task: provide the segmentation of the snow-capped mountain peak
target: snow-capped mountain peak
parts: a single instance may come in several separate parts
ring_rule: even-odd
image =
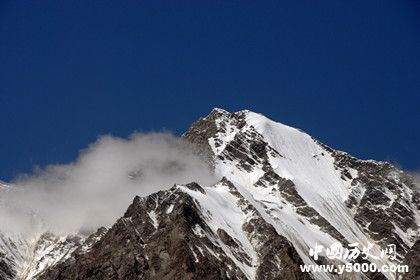
[[[358,160],[345,153],[333,150],[302,131],[271,120],[259,114],[245,110],[233,113],[218,109],[211,112],[209,116],[195,123],[185,136],[192,141],[202,138],[193,135],[206,135],[210,152],[214,155],[216,173],[227,178],[240,188],[244,195],[259,205],[264,217],[282,234],[294,244],[304,261],[310,263],[308,252],[315,244],[329,245],[333,242],[339,241],[344,244],[354,243],[365,244],[371,243],[376,244],[374,249],[377,254],[381,247],[393,243],[398,245],[400,257],[411,247],[418,238],[419,212],[414,203],[415,195],[412,180],[388,163]],[[289,182],[287,187],[280,186],[282,182]],[[396,213],[395,209],[401,209],[405,214]]]
[[[90,238],[80,240],[68,250],[68,254],[47,265],[45,269],[32,274],[28,279],[65,279],[318,279],[337,279],[342,276],[348,279],[393,279],[397,276],[391,272],[377,273],[349,273],[343,276],[324,272],[309,274],[299,270],[299,264],[326,264],[333,263],[323,253],[317,261],[308,252],[316,245],[330,246],[338,242],[345,246],[355,242],[360,249],[365,245],[373,243],[372,254],[379,254],[384,246],[395,243],[397,250],[397,260],[369,258],[361,261],[379,265],[398,263],[418,245],[420,218],[418,206],[420,199],[410,178],[392,165],[382,162],[359,160],[343,152],[334,150],[300,130],[271,120],[262,115],[246,110],[232,113],[216,108],[207,116],[195,122],[182,137],[192,144],[202,157],[209,160],[216,177],[221,179],[214,184],[205,186],[195,183],[174,185],[171,189],[158,192],[146,197],[136,197],[124,215],[108,230],[104,230]]]

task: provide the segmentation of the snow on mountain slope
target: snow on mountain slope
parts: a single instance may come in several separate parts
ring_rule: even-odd
[[[235,257],[231,256],[231,259],[235,261],[236,265],[240,267],[247,277],[251,279],[255,278],[256,269],[258,262],[257,254],[250,241],[246,236],[246,232],[242,230],[243,225],[252,218],[252,214],[246,213],[238,206],[240,198],[230,191],[232,191],[227,184],[220,183],[210,188],[206,188],[204,193],[199,192],[180,186],[181,190],[187,193],[197,200],[199,205],[204,209],[207,209],[204,212],[205,219],[212,230],[212,231],[216,233],[218,229],[222,229],[242,246],[243,252],[247,257],[245,262],[238,261]],[[229,255],[232,253],[222,245],[223,250]],[[198,225],[198,231],[201,232],[202,230]]]
[[[274,171],[282,178],[290,179],[295,184],[297,192],[304,200],[320,214],[324,217],[344,236],[351,242],[357,242],[366,244],[370,239],[365,236],[358,228],[352,217],[352,213],[344,204],[350,193],[350,184],[341,179],[341,174],[334,167],[334,159],[327,150],[318,144],[308,135],[298,130],[272,121],[260,115],[250,112],[246,114],[246,121],[249,126],[243,129],[249,129],[252,127],[263,136],[265,141],[278,152],[283,156],[281,157],[270,157],[269,161]]]
[[[4,233],[0,233],[0,279],[5,280],[19,279],[20,280],[29,280],[36,279],[48,269],[59,263],[63,262],[75,252],[79,253],[88,251],[105,232],[105,229],[101,228],[98,232],[93,234],[88,237],[82,234],[71,234],[64,236],[57,236],[48,232],[34,232],[30,235],[22,235],[8,232]]]
[[[68,236],[58,237],[48,233],[29,235],[19,235],[7,233],[0,233],[0,251],[3,255],[0,255],[0,260],[5,261],[8,265],[9,277],[3,276],[5,280],[10,279],[18,279],[27,280],[36,278],[37,275],[45,269],[57,263],[57,262],[65,260],[68,255],[74,251],[77,246],[82,242],[81,238],[77,236]]]
[[[67,258],[77,249],[87,250],[92,245],[91,239],[88,243],[85,234],[72,234],[57,236],[47,231],[42,224],[32,212],[24,209],[18,209],[12,204],[8,203],[6,196],[2,196],[2,192],[13,192],[17,191],[12,184],[0,183],[0,209],[13,216],[0,215],[0,280],[11,280],[13,279],[26,280],[36,279],[39,274],[58,263],[63,261]],[[24,218],[27,224],[23,227],[24,220],[19,223],[15,223],[14,219]],[[14,215],[16,212],[23,215]]]
[[[265,219],[292,242],[303,260],[309,264],[314,263],[307,252],[317,244],[328,246],[337,241],[345,245],[355,242],[360,244],[360,249],[370,243],[376,244],[371,253],[379,255],[381,247],[396,243],[400,260],[419,236],[419,211],[415,204],[412,182],[400,171],[386,163],[371,161],[360,161],[344,153],[336,151],[320,143],[307,134],[297,129],[272,121],[261,115],[247,111],[232,113],[219,109],[214,109],[209,116],[198,121],[184,136],[191,141],[211,147],[208,152],[213,154],[215,170],[219,176],[225,176],[236,185],[243,196],[252,201]],[[371,259],[369,260],[378,264],[388,263],[390,261]],[[196,140],[207,139],[208,143]],[[392,278],[391,273],[386,276]]]

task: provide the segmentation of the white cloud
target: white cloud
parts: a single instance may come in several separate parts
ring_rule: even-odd
[[[193,154],[191,147],[172,135],[164,133],[152,133],[150,134],[134,134],[127,139],[110,136],[102,136],[97,141],[81,152],[77,160],[72,163],[63,165],[52,165],[29,175],[22,176],[14,182],[14,191],[8,191],[0,197],[3,205],[0,214],[0,223],[3,228],[26,229],[33,230],[31,223],[32,218],[27,215],[29,209],[37,215],[37,219],[41,219],[44,223],[42,230],[46,229],[59,233],[75,232],[81,229],[88,230],[93,230],[100,226],[109,226],[119,217],[123,214],[135,195],[143,196],[160,190],[169,188],[176,183],[187,183],[193,181],[208,185],[216,180],[206,164]]]

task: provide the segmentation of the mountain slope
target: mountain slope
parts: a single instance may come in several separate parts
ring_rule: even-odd
[[[247,111],[231,113],[215,108],[208,117],[199,120],[184,136],[196,143],[206,146],[205,150],[215,158],[214,164],[216,173],[220,176],[225,176],[240,187],[243,194],[254,202],[279,233],[287,237],[295,246],[306,263],[314,262],[309,258],[308,251],[316,244],[327,246],[337,240],[344,244],[356,242],[365,245],[369,242],[382,246],[395,243],[401,260],[418,237],[419,214],[418,199],[413,183],[404,173],[387,163],[358,160],[345,153],[334,150],[320,143],[302,131],[272,121],[259,114]],[[379,246],[375,246],[374,251],[379,255]],[[371,261],[381,264],[376,259]]]
[[[381,248],[394,243],[397,249],[397,260],[368,258],[367,262],[379,265],[399,263],[408,254],[410,262],[416,259],[416,252],[412,248],[419,236],[420,217],[419,212],[420,198],[411,179],[401,171],[387,163],[381,162],[360,160],[322,144],[304,132],[272,121],[261,115],[247,111],[231,113],[215,108],[208,116],[197,121],[182,137],[200,148],[201,155],[210,160],[216,176],[223,179],[213,185],[203,186],[198,184],[176,185],[169,190],[159,192],[144,198],[136,197],[123,217],[116,222],[107,232],[103,231],[88,242],[81,240],[61,259],[48,266],[38,274],[37,279],[310,279],[392,279],[396,276],[391,273],[353,273],[340,276],[323,272],[311,274],[300,272],[299,264],[338,263],[323,256],[316,262],[308,253],[316,244],[328,247],[337,241],[345,246],[357,242],[360,249],[370,243],[374,244],[372,253],[379,256]],[[7,272],[7,264],[12,263],[6,259],[4,270],[0,260],[0,271]]]
[[[184,186],[176,185],[172,189],[154,194],[145,198],[136,197],[126,213],[88,253],[73,258],[45,274],[41,279],[197,279],[275,279],[279,274],[290,275],[290,279],[308,279],[308,276],[298,271],[298,264],[302,263],[296,252],[288,241],[277,234],[272,226],[266,223],[248,201],[243,198],[229,181],[224,180],[214,186],[204,188],[195,183]],[[266,268],[258,269],[258,258],[267,258]],[[264,273],[268,268],[273,278]],[[288,266],[279,266],[280,261]]]

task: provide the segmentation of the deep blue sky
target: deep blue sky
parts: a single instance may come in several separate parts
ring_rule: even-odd
[[[28,172],[36,165],[68,162],[75,159],[79,150],[85,147],[99,135],[107,133],[125,137],[132,132],[167,129],[179,135],[194,121],[216,106],[233,111],[247,108],[262,113],[275,120],[301,128],[332,147],[347,151],[358,157],[392,161],[407,169],[420,168],[420,3],[416,1],[395,0],[361,1],[159,1],[32,1],[0,0],[0,179],[9,180],[21,172]]]

